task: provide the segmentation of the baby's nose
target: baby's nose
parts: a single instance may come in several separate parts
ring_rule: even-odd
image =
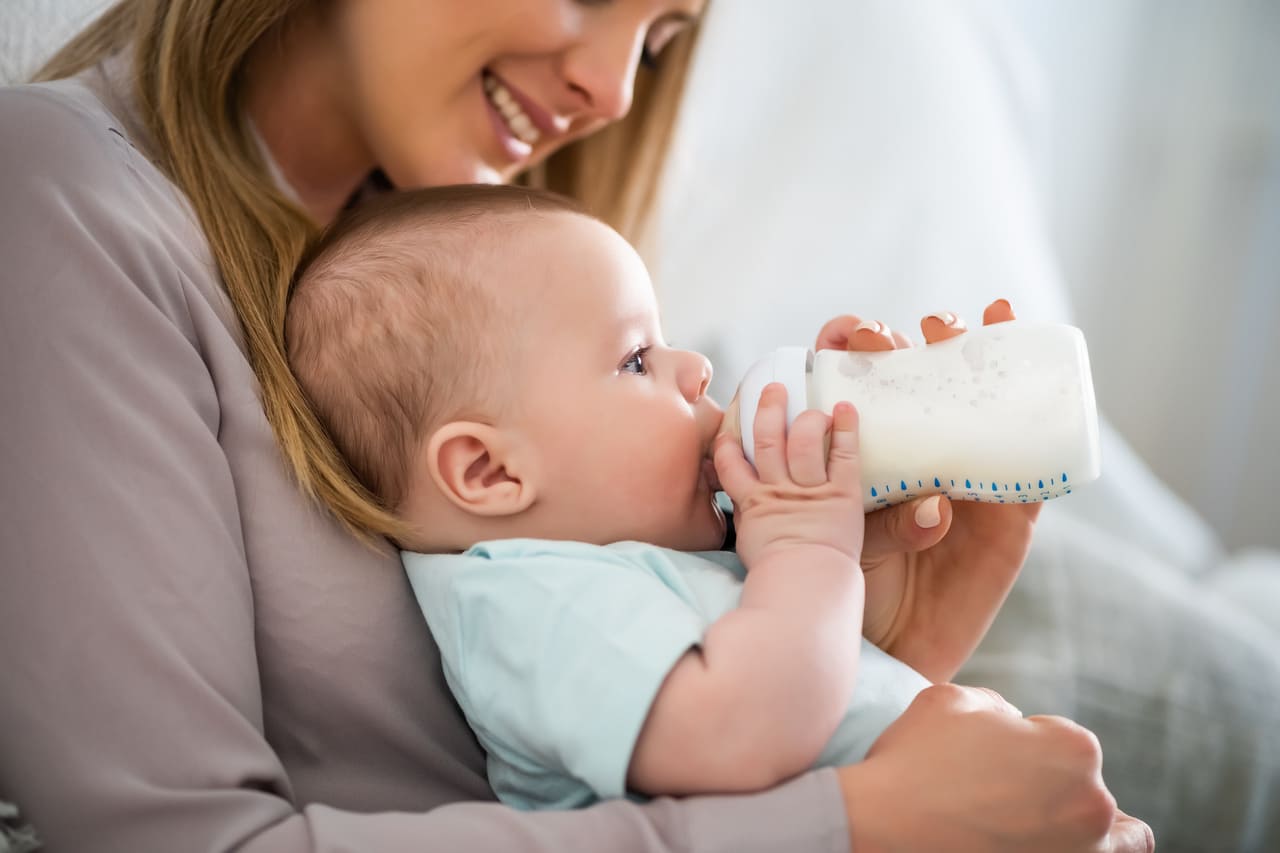
[[[713,374],[712,366],[708,359],[700,353],[683,351],[680,378],[679,382],[683,395],[691,402],[696,402],[705,396]]]

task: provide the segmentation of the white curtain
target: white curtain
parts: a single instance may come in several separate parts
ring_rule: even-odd
[[[1159,475],[1205,515],[1230,546],[1280,545],[1280,505],[1274,495],[1280,472],[1280,99],[1280,3],[1270,0],[1096,0],[1068,4],[1053,0],[993,0],[1016,20],[1045,75],[1050,130],[1039,170],[1049,190],[1052,231],[1078,318],[1091,343],[1100,406]]]
[[[671,338],[710,353],[717,367],[716,396],[726,396],[747,365],[770,346],[811,342],[818,323],[835,313],[857,311],[917,336],[921,314],[952,309],[976,322],[984,301],[1004,295],[1026,319],[1077,321],[1089,342],[1101,410],[1157,475],[1205,518],[1232,550],[1252,545],[1280,546],[1280,514],[1269,492],[1280,475],[1280,338],[1272,329],[1280,308],[1280,49],[1280,4],[1274,0],[870,0],[779,4],[736,0],[713,4],[664,190],[664,215],[653,265]],[[1128,475],[1131,452],[1123,448],[1104,459],[1105,486],[1175,529],[1170,546],[1195,522],[1172,510],[1158,484]],[[1072,508],[1090,509],[1084,493]]]

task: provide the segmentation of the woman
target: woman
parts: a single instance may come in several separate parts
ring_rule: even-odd
[[[275,0],[124,0],[50,62],[42,85],[0,91],[0,251],[6,271],[2,300],[5,487],[0,524],[0,647],[25,653],[7,667],[0,717],[0,799],[16,800],[53,850],[671,850],[1022,849],[1149,850],[1145,827],[1119,816],[1100,778],[1097,744],[1088,733],[1054,718],[1024,720],[996,696],[947,686],[927,690],[858,766],[804,775],[775,790],[750,796],[608,803],[579,813],[523,815],[491,803],[482,755],[445,688],[431,643],[395,557],[361,543],[350,530],[392,531],[395,525],[347,472],[306,407],[282,357],[284,306],[293,265],[318,228],[369,187],[512,180],[542,162],[530,179],[579,196],[632,236],[642,221],[702,6],[699,0]],[[944,505],[934,518],[910,505],[869,518],[866,550],[889,649],[937,680],[947,680],[978,641],[1024,558],[1033,515]],[[823,332],[828,345],[864,338],[844,319]]]

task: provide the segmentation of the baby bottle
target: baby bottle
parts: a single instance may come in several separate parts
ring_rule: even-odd
[[[983,326],[942,342],[885,352],[811,351],[802,347],[780,348],[750,367],[726,418],[737,420],[746,457],[754,464],[753,425],[761,391],[770,382],[780,382],[787,387],[787,424],[808,407],[831,413],[836,401],[849,400],[858,409],[864,507],[868,510],[937,492],[952,499],[1002,503],[1042,501],[1063,495],[1099,477],[1100,465],[1096,406],[1085,341],[1079,329],[1065,325],[1014,321]]]

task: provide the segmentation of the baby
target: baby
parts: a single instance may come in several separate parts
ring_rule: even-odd
[[[619,235],[563,198],[512,187],[457,187],[387,195],[333,227],[300,272],[287,316],[288,353],[297,376],[357,476],[411,530],[399,543],[413,589],[442,655],[447,681],[488,756],[489,781],[502,800],[521,808],[572,808],[604,798],[761,790],[811,767],[855,763],[928,682],[861,638],[864,579],[859,564],[863,531],[855,410],[844,403],[830,416],[811,410],[785,430],[785,390],[766,387],[755,424],[757,467],[748,464],[736,440],[718,433],[723,414],[705,394],[712,368],[703,356],[664,343],[652,286],[640,258]],[[721,551],[727,524],[715,496],[722,487],[737,508],[737,553]]]

